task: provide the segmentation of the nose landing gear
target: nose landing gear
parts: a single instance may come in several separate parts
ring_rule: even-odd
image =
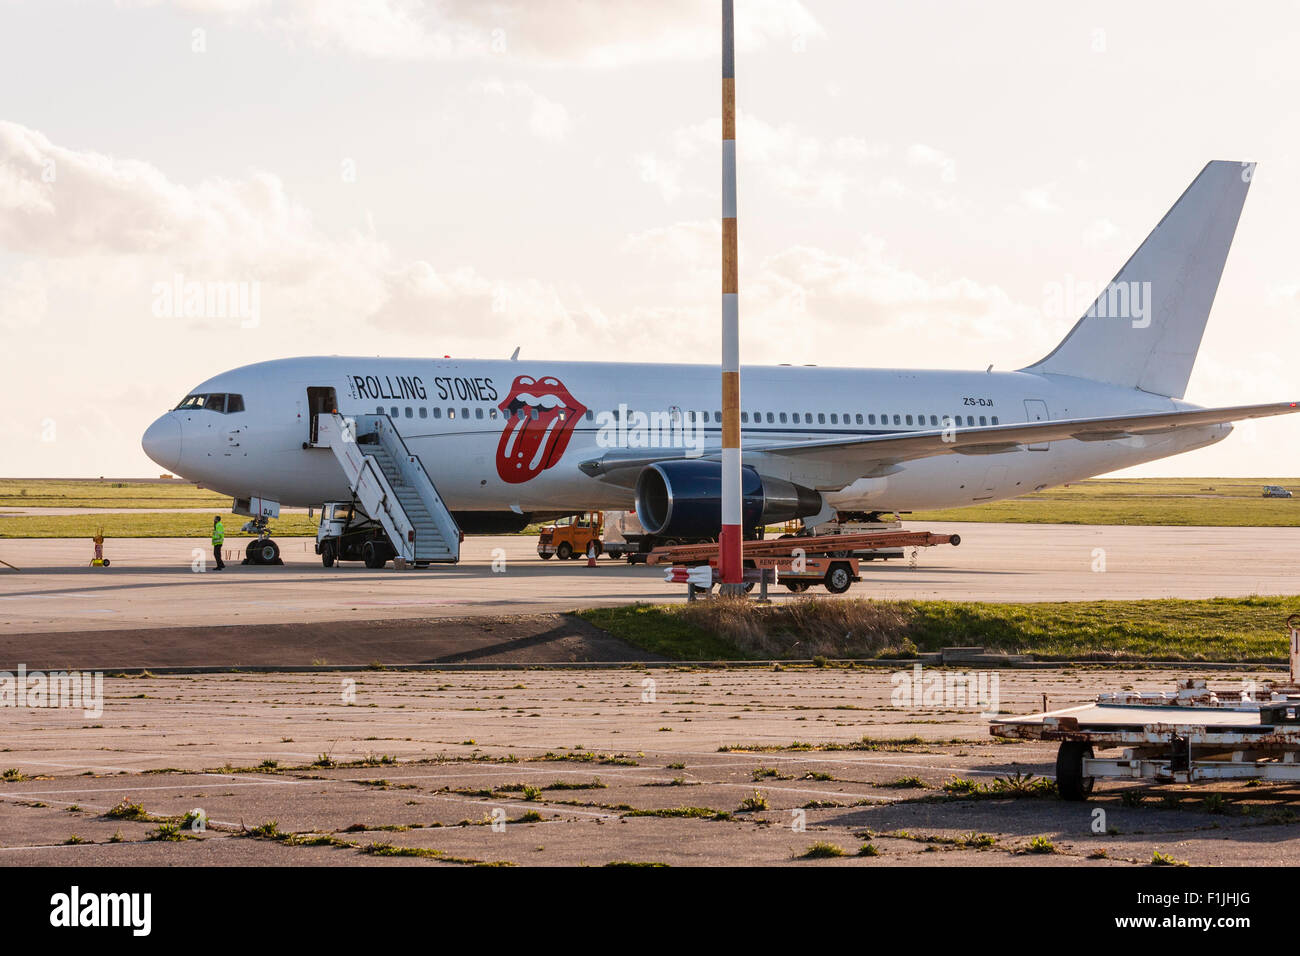
[[[269,519],[264,515],[247,522],[241,530],[257,532],[258,537],[247,545],[245,557],[241,564],[266,565],[283,565],[278,544],[270,538]]]

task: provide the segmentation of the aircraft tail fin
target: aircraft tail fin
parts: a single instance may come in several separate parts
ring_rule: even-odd
[[[1255,164],[1230,161],[1210,161],[1051,354],[1022,371],[1062,374],[1140,389],[1147,392],[1180,399],[1184,395],[1252,177]]]

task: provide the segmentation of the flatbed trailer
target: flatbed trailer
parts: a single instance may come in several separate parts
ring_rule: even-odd
[[[995,737],[1059,742],[1056,771],[1059,794],[1065,800],[1086,800],[1097,779],[1187,783],[1230,780],[1300,781],[1300,689],[1292,685],[1264,685],[1257,697],[1248,692],[1209,692],[1204,680],[1180,680],[1176,694],[1103,693],[1095,703],[1041,713],[993,720],[990,730]],[[1117,756],[1097,757],[1096,750],[1123,748]]]
[[[1247,682],[1239,691],[1211,691],[1203,679],[1180,679],[1175,693],[1123,692],[1099,695],[1095,703],[1029,715],[999,718],[991,722],[990,734],[1004,738],[1060,742],[1055,768],[1059,794],[1065,800],[1086,800],[1098,778],[1180,783],[1231,780],[1300,782],[1300,614],[1288,617],[1290,672],[1287,682]],[[1124,748],[1118,757],[1098,758],[1096,749]]]
[[[942,544],[960,545],[960,535],[924,532],[889,531],[858,534],[839,534],[812,536],[783,536],[779,538],[759,540],[747,540],[743,542],[744,559],[794,557],[793,552],[797,549],[807,555],[824,555],[868,549],[900,547],[930,547]],[[683,564],[700,564],[718,556],[718,544],[707,543],[657,548],[646,554],[646,564],[653,565],[666,563]]]
[[[778,538],[743,541],[743,559],[747,570],[775,570],[777,581],[798,593],[816,584],[824,584],[831,593],[845,593],[853,583],[860,581],[860,559],[854,553],[861,549],[901,547],[928,547],[944,544],[959,545],[959,535],[942,535],[925,532],[886,531],[859,534],[791,535]],[[645,556],[648,565],[668,564],[684,567],[710,565],[716,573],[718,566],[718,544],[692,544],[654,549]]]

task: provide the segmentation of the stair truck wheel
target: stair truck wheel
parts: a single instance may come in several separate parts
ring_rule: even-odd
[[[545,553],[539,553],[539,557],[543,560],[549,560],[554,554],[547,552]]]
[[[337,559],[333,543],[328,540],[321,544],[320,554],[323,566],[327,568],[333,567]]]
[[[852,583],[852,573],[848,564],[840,562],[834,562],[827,571],[824,580],[824,584],[828,591],[834,594],[841,594],[848,591]]]
[[[373,540],[365,542],[362,548],[362,558],[366,567],[372,569],[379,569],[384,567],[388,560],[386,550],[381,543]]]
[[[1094,789],[1094,777],[1084,777],[1082,763],[1084,759],[1093,757],[1093,749],[1090,743],[1079,741],[1063,741],[1059,747],[1056,764],[1056,776],[1058,792],[1061,798],[1068,801],[1085,801]]]
[[[570,560],[573,556],[573,550],[571,545],[567,542],[562,542],[557,546],[555,554],[559,560]]]

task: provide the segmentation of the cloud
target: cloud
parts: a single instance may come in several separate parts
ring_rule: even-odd
[[[1052,183],[1026,188],[1019,193],[1019,203],[1021,207],[1030,211],[1044,214],[1060,212],[1060,207],[1053,195],[1056,188],[1056,183]]]
[[[48,297],[43,272],[39,264],[33,261],[26,261],[18,264],[12,274],[0,274],[0,330],[19,331],[40,325],[45,317],[48,306]]]
[[[1040,311],[1016,301],[1001,288],[966,277],[926,276],[893,259],[884,240],[866,235],[849,252],[836,252],[810,245],[793,246],[754,262],[741,242],[741,310],[746,362],[789,362],[793,350],[815,361],[826,357],[824,342],[837,342],[836,362],[849,365],[910,365],[919,336],[925,343],[925,366],[968,367],[972,345],[989,347],[988,361],[1002,363],[1039,357],[1020,353],[1046,347],[1057,330],[1045,322]],[[657,295],[675,302],[684,314],[698,315],[698,328],[688,325],[683,337],[672,339],[686,349],[694,343],[713,343],[718,319],[715,302],[720,286],[720,231],[716,221],[684,221],[628,235],[622,250],[642,262]]]
[[[1113,222],[1104,218],[1095,220],[1086,227],[1082,237],[1085,244],[1092,245],[1103,244],[1110,241],[1119,235],[1119,229]]]
[[[374,59],[427,59],[450,60],[497,57],[548,65],[573,65],[604,68],[645,61],[716,58],[718,54],[719,15],[716,0],[656,0],[652,3],[616,3],[582,0],[286,0],[173,0],[172,5],[191,13],[216,17],[230,26],[281,33],[290,44]],[[737,16],[737,48],[744,53],[775,42],[802,44],[825,33],[801,0],[747,0]],[[163,0],[137,0],[136,6],[152,6]]]
[[[867,179],[866,164],[887,155],[889,147],[849,136],[826,140],[789,123],[775,125],[747,112],[737,113],[737,156],[742,178],[755,177],[797,205],[840,208],[851,193],[865,191]],[[716,167],[709,167],[711,178],[707,187],[701,181],[688,185],[683,182],[685,169],[703,170],[698,158],[719,153],[721,140],[721,117],[715,117],[673,130],[667,137],[666,149],[639,152],[634,158],[642,180],[658,186],[666,202],[672,202],[685,194],[712,194],[717,191]]]
[[[954,159],[941,151],[927,145],[918,143],[910,146],[907,151],[907,160],[914,165],[937,170],[941,181],[945,183],[952,183],[956,181],[956,163]]]
[[[496,78],[480,85],[483,92],[489,95],[522,101],[527,109],[526,125],[529,131],[538,138],[551,143],[557,143],[567,138],[573,124],[568,111],[564,105],[546,97],[524,82],[507,83]]]
[[[434,306],[462,317],[485,317],[511,284],[486,278],[464,264],[436,270],[429,262],[399,259],[371,230],[332,235],[317,227],[310,212],[289,196],[282,181],[271,173],[255,170],[242,179],[210,178],[191,186],[176,183],[151,164],[56,145],[40,132],[5,121],[0,124],[0,249],[26,258],[14,271],[0,272],[1,318],[7,328],[32,324],[45,310],[49,289],[97,299],[97,310],[122,322],[147,321],[155,285],[171,282],[176,274],[203,283],[257,282],[261,289],[264,326],[324,333],[356,327],[357,322],[408,330],[428,327],[428,309]],[[545,302],[547,294],[533,287],[517,291],[516,299]],[[194,326],[214,328],[214,322],[199,320]],[[65,322],[87,321],[64,313]],[[51,161],[54,175],[43,179]]]

